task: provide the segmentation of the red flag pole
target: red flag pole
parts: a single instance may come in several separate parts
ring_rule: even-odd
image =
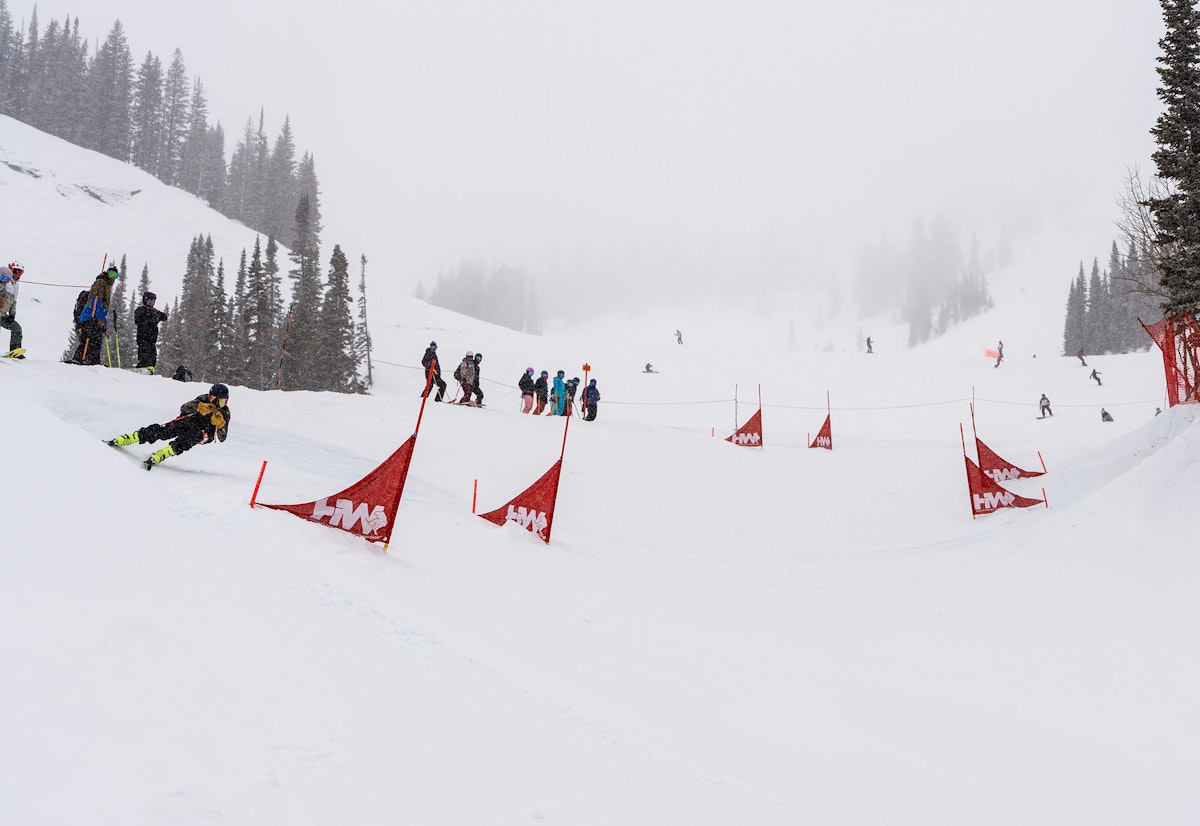
[[[757,385],[758,395],[758,407],[759,411],[760,433],[761,435],[761,413],[762,409],[761,390],[761,384]],[[760,439],[759,445],[760,449],[764,449],[765,439]]]
[[[413,449],[415,453],[415,441],[418,435],[425,408],[428,400],[429,390],[431,386],[433,373],[433,365],[431,361],[428,373],[426,386],[414,431],[411,437],[414,441]],[[395,497],[391,503],[390,510],[393,514],[397,513],[399,502],[405,486],[408,472],[411,467],[411,454],[400,478]],[[389,525],[383,548],[385,552],[388,550],[394,527],[394,519]]]
[[[960,437],[962,441],[962,448],[964,460],[964,468],[966,468],[967,454],[965,444],[965,433],[962,425],[960,422]],[[969,472],[968,471],[968,498],[973,520],[976,518],[974,510],[973,500],[971,498],[972,495]]]
[[[267,460],[263,460],[257,480],[250,501],[249,506],[253,509],[260,488],[267,464]]]
[[[564,425],[564,433],[561,451],[560,452],[560,462],[565,458],[565,447],[567,439],[567,434],[569,427],[571,416],[567,416]]]
[[[735,411],[734,432],[736,432],[739,426],[738,421],[738,386],[735,382],[735,396],[734,394]]]

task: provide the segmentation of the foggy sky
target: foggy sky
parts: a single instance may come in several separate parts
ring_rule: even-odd
[[[159,0],[111,0],[50,4],[38,4],[41,25],[79,13],[82,33],[102,42],[115,18],[124,23],[136,66],[149,49],[167,63],[175,46],[205,85],[212,119],[221,119],[230,151],[244,121],[264,104],[272,143],[285,115],[291,116],[298,152],[313,151],[322,188],[324,258],[336,241],[353,259],[365,253],[376,289],[389,280],[406,290],[469,257],[534,268],[616,247],[659,245],[703,258],[711,250],[751,254],[771,245],[797,251],[837,238],[903,234],[914,219],[942,212],[967,233],[1031,208],[1085,216],[1100,248],[1080,250],[1080,256],[1103,255],[1113,236],[1114,199],[1126,166],[1149,167],[1160,10],[1156,3],[1101,4],[1080,0],[992,3],[872,0],[851,4],[743,0],[724,2],[562,2],[526,0],[427,3],[354,0],[319,5],[283,0],[214,0],[180,10]],[[32,1],[8,0],[17,21],[27,20]]]

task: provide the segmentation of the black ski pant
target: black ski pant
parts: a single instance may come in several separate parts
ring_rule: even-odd
[[[445,381],[441,378],[439,374],[435,373],[432,377],[432,382],[431,386],[437,386],[438,390],[435,396],[435,401],[439,402],[443,400],[447,385]],[[430,388],[428,387],[422,391],[422,397],[426,397]]]
[[[10,329],[9,349],[14,350],[22,347],[23,338],[21,325],[15,319],[15,315],[2,315],[0,318],[0,328]]]
[[[163,440],[171,440],[170,444],[176,454],[180,454],[205,441],[205,430],[203,418],[198,416],[187,416],[172,420],[164,424],[152,424],[138,430],[139,443],[148,444]]]
[[[583,420],[588,421],[592,421],[596,419],[598,403],[593,403],[591,404],[586,404]]]
[[[141,368],[156,367],[157,361],[157,338],[152,339],[147,337],[138,336],[137,341],[137,350],[138,354],[137,367]]]
[[[79,324],[79,342],[72,360],[76,363],[88,365],[100,365],[101,352],[103,348],[105,331],[100,322],[92,321],[86,321]]]

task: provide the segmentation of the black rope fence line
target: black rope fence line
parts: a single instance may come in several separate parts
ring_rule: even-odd
[[[762,407],[784,410],[858,412],[915,409],[948,405],[974,401],[1000,405],[1037,407],[1038,402],[996,400],[980,397],[973,399],[964,397],[949,400],[901,405],[889,405],[860,407],[763,404]],[[606,400],[604,404],[630,406],[695,406],[721,404],[740,401],[734,398],[697,401],[655,401],[645,402]],[[235,332],[246,332],[247,328],[176,315],[177,321],[199,325],[209,328],[221,328]],[[425,372],[425,367],[384,360],[372,356],[371,364]],[[59,288],[80,289],[89,289],[91,285],[86,286],[25,280],[20,283]],[[1099,406],[1110,407],[1119,407],[1148,404],[1157,404],[1162,399],[1152,399],[1124,402],[1110,402]],[[290,336],[294,340],[301,341],[332,352],[336,349],[322,342]],[[491,379],[484,378],[480,381],[508,389],[518,390],[516,385]],[[1097,404],[1054,404],[1055,407],[1075,409],[1094,408]],[[283,331],[272,328],[263,332],[272,335],[284,335]],[[138,305],[135,297],[125,299],[133,310]],[[750,400],[744,404],[754,405]]]

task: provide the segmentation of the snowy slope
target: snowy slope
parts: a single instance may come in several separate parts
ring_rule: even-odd
[[[8,487],[0,562],[0,822],[29,824],[795,824],[1187,824],[1198,809],[1200,671],[1186,655],[1199,617],[1193,512],[1200,492],[1200,431],[1195,408],[1163,412],[1161,362],[1154,353],[1089,360],[1105,374],[1099,388],[1076,360],[1053,356],[1038,337],[1060,326],[1060,302],[1010,306],[918,351],[788,348],[784,304],[763,313],[681,305],[678,316],[596,319],[534,339],[388,295],[379,330],[379,388],[370,398],[233,390],[231,436],[145,473],[136,462],[152,448],[109,449],[100,440],[170,416],[203,386],[57,363],[64,295],[23,286],[21,317],[35,347],[24,363],[0,362],[0,390],[9,430],[3,465]],[[449,359],[466,348],[483,351],[489,409],[427,407],[389,553],[326,527],[246,505],[262,461],[269,461],[260,499],[281,503],[322,498],[364,475],[412,433],[419,408],[417,358],[432,337]],[[604,395],[597,422],[571,421],[552,545],[470,515],[474,480],[481,510],[499,506],[559,457],[564,421],[518,415],[515,379],[526,366],[577,373],[587,361]],[[1040,451],[1051,472],[1010,486],[1052,506],[971,519],[958,432],[974,396],[981,438],[1011,461],[1034,468]],[[30,269],[64,254],[50,243],[95,222],[33,189],[0,205],[11,236],[42,241],[19,250]],[[133,172],[0,121],[7,158],[15,130],[29,156],[63,154],[38,180],[119,191]],[[190,213],[138,208],[123,226],[134,247],[196,232]],[[721,438],[748,415],[762,383],[765,449],[735,448]],[[833,452],[805,448],[825,417],[826,391],[833,403]],[[1007,273],[1033,290],[1047,276],[1040,261]],[[981,355],[998,334],[1010,357],[999,370]],[[1039,421],[1035,401],[1046,391],[1057,415]],[[213,231],[237,242],[239,228],[211,216]]]

